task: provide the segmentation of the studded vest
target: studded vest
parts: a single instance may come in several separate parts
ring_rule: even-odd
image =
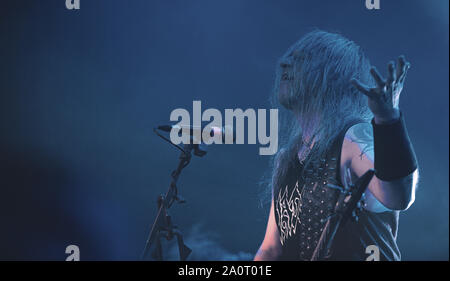
[[[280,236],[279,238],[282,246],[282,252],[280,260],[310,260],[325,225],[327,218],[333,213],[340,191],[332,186],[342,186],[340,179],[340,157],[345,131],[357,122],[353,122],[342,131],[324,157],[310,162],[307,168],[298,162],[296,167],[292,168],[283,184],[274,190],[274,213]],[[396,242],[398,219],[398,211],[393,211],[378,213],[374,213],[363,209],[359,215],[359,222],[349,221],[344,228],[339,231],[333,241],[330,260],[365,260],[368,256],[366,249],[370,244],[378,247],[381,260],[400,260],[400,254]]]

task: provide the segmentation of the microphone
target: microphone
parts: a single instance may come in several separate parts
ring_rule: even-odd
[[[167,132],[171,132],[172,129],[178,130],[182,133],[188,134],[190,136],[194,136],[198,134],[202,136],[203,131],[207,126],[202,126],[180,125],[161,125],[156,128],[159,130]],[[212,126],[211,125],[209,134],[206,134],[211,138],[219,135],[224,143],[226,139],[226,136],[231,137],[233,142],[237,141],[236,140],[236,136],[234,128],[231,126],[228,125],[220,127]]]

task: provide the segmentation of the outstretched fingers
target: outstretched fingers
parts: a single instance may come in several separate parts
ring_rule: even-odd
[[[396,75],[394,69],[395,69],[394,64],[395,63],[391,61],[388,65],[388,76],[386,84],[386,86],[390,87],[396,79]]]
[[[405,68],[403,74],[402,72],[402,76],[399,77],[398,80],[399,83],[403,84],[405,79],[407,75],[407,73],[411,65],[409,62],[406,62],[405,64]]]
[[[401,77],[404,73],[406,68],[406,61],[404,56],[402,55],[398,57],[398,60],[396,66],[396,75],[397,81],[399,81]]]
[[[377,67],[373,67],[375,66],[371,67],[370,72],[376,83],[380,89],[383,89],[386,83],[376,68]]]
[[[366,85],[362,83],[358,80],[354,78],[353,77],[350,81],[353,86],[362,93],[371,98],[375,97],[376,93],[370,88]]]

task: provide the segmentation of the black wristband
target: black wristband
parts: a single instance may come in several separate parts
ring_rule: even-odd
[[[374,144],[374,158],[375,175],[380,179],[386,181],[390,181],[407,176],[417,169],[417,161],[415,153],[408,135],[402,112],[400,112],[400,118],[395,122],[388,124],[376,124],[373,118],[371,123],[373,128]]]

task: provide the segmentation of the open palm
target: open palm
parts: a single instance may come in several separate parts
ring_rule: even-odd
[[[388,75],[386,80],[379,73],[375,67],[371,68],[370,72],[376,83],[376,87],[371,88],[356,79],[352,79],[351,82],[355,88],[368,97],[368,105],[375,117],[381,120],[389,120],[394,118],[394,116],[398,115],[399,101],[400,95],[403,88],[408,69],[410,68],[410,63],[406,61],[404,56],[400,56],[396,64],[393,62],[388,63]]]

